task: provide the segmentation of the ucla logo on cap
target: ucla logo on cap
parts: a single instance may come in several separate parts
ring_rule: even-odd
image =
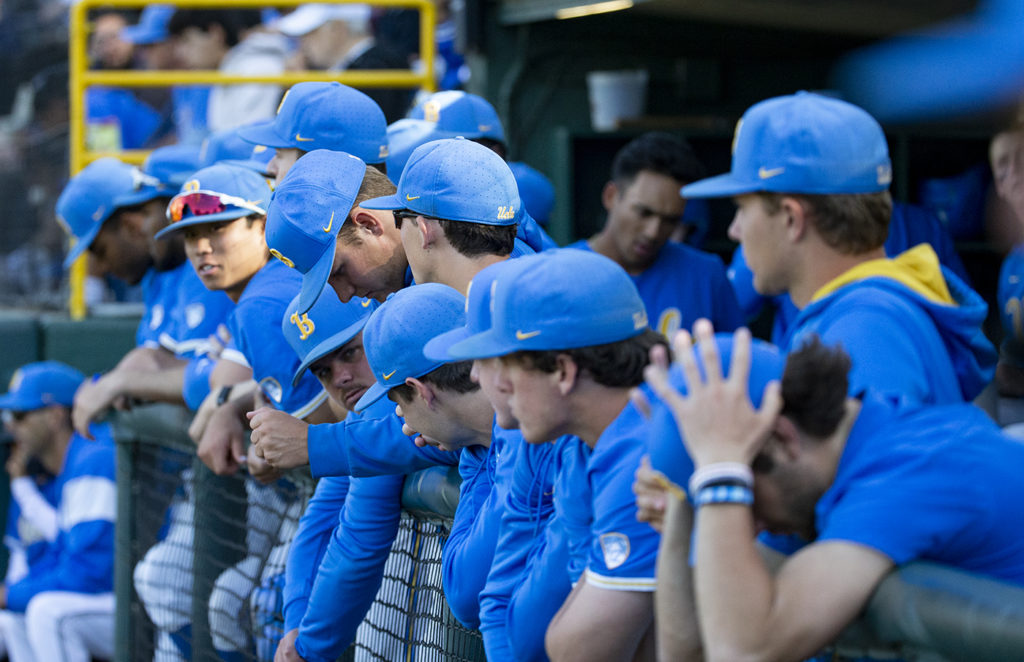
[[[891,165],[887,164],[877,165],[876,172],[877,170],[877,181],[879,185],[889,185],[892,180],[892,170]]]
[[[424,116],[424,120],[435,123],[439,122],[439,118],[441,107],[440,103],[435,100],[431,100],[424,103],[423,108]]]
[[[633,312],[633,324],[635,330],[640,330],[646,328],[648,325],[648,317],[646,311]]]
[[[279,260],[283,263],[290,268],[295,268],[295,265],[293,261],[282,254],[276,249],[272,248],[269,251],[271,255]]]
[[[92,220],[99,222],[103,217],[105,209],[105,205],[100,205],[92,215]]]
[[[194,192],[200,190],[200,184],[197,179],[193,179],[188,181],[183,187],[183,192]]]
[[[389,149],[387,144],[381,144],[379,150],[379,157],[381,160],[386,159],[389,155]]]
[[[297,312],[292,314],[289,320],[290,322],[298,327],[300,334],[300,340],[306,340],[315,330],[315,323],[309,318],[307,313],[303,313],[301,317],[300,317]]]
[[[272,401],[279,404],[282,400],[283,396],[283,389],[280,383],[273,377],[266,377],[259,381],[259,386],[263,394]]]
[[[509,220],[514,219],[515,215],[515,210],[514,206],[511,205],[507,206],[499,206],[498,209],[497,220]]]
[[[622,565],[628,558],[630,554],[630,539],[624,534],[613,532],[600,535],[599,540],[606,566],[609,570],[614,569]]]

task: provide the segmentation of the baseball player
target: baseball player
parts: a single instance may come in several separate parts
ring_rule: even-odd
[[[57,538],[46,549],[48,560],[39,570],[2,589],[0,625],[10,658],[17,662],[32,662],[36,660],[74,660],[85,662],[92,656],[111,658],[114,653],[114,596],[113,592],[114,526],[117,504],[115,470],[116,451],[107,425],[94,425],[91,429],[92,442],[74,431],[70,424],[70,409],[75,391],[85,378],[79,371],[58,362],[49,361],[24,365],[14,375],[8,392],[0,397],[0,408],[5,412],[6,425],[18,444],[56,477],[54,489],[57,494]]]
[[[826,344],[841,343],[852,359],[851,393],[869,387],[924,404],[971,400],[991,380],[996,354],[980,328],[988,309],[982,299],[951,272],[941,268],[933,249],[923,244],[888,260],[882,247],[889,227],[891,166],[883,130],[866,112],[846,102],[803,91],[794,95],[774,98],[751,106],[738,124],[731,172],[682,187],[683,197],[734,197],[738,209],[729,231],[741,244],[757,291],[769,295],[787,292],[800,312],[789,335],[788,348],[797,348],[809,334],[818,334]]]
[[[631,275],[644,301],[654,329],[669,337],[680,328],[690,328],[697,319],[704,317],[714,319],[717,328],[732,331],[744,322],[720,258],[686,245],[667,240],[680,223],[687,203],[679,194],[679,187],[703,176],[704,169],[687,143],[669,134],[647,133],[631,141],[617,153],[612,166],[612,178],[603,188],[602,201],[608,213],[605,225],[600,232],[589,239],[575,243],[572,247],[592,250],[615,261]]]

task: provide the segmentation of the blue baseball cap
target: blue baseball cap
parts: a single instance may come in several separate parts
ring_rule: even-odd
[[[161,195],[161,188],[158,180],[134,166],[122,162],[114,158],[108,157],[92,162],[70,180],[61,193],[56,204],[56,216],[67,232],[75,238],[76,242],[70,249],[64,261],[64,267],[68,268],[94,241],[104,223],[117,209],[141,204]]]
[[[409,117],[435,123],[441,130],[471,139],[485,138],[505,143],[505,136],[502,124],[494,107],[482,97],[467,92],[450,90],[438,92],[431,95],[409,113]]]
[[[274,121],[241,128],[237,134],[245,141],[274,148],[296,148],[307,152],[322,149],[349,152],[371,165],[385,162],[388,153],[387,124],[384,114],[375,101],[362,92],[337,82],[302,82],[293,86],[283,98]]]
[[[24,365],[16,370],[9,383],[8,392],[0,396],[0,409],[12,411],[32,411],[56,404],[68,407],[72,406],[75,393],[85,378],[81,372],[63,363],[55,361],[43,361]]]
[[[252,143],[241,138],[240,133],[243,127],[239,127],[215,132],[206,137],[201,145],[199,155],[200,167],[204,168],[226,160],[246,160],[250,157],[253,147]]]
[[[287,341],[299,357],[301,362],[293,376],[292,385],[296,385],[307,368],[313,363],[352,340],[363,328],[372,313],[380,305],[374,300],[353,297],[348,303],[341,303],[331,287],[325,287],[313,307],[306,312],[300,312],[298,294],[289,304],[282,320],[282,331]]]
[[[386,395],[391,388],[404,383],[407,378],[417,378],[427,374],[449,361],[426,358],[421,349],[432,338],[464,324],[465,297],[451,287],[437,283],[426,283],[405,288],[390,296],[371,316],[364,329],[363,342],[365,355],[377,381],[369,388],[356,405],[357,412],[364,409]]]
[[[317,150],[305,155],[295,163],[275,190],[267,217],[266,239],[272,255],[303,274],[302,288],[299,297],[299,310],[304,313],[311,308],[327,282],[332,269],[339,229],[347,220],[361,186],[367,166],[362,160],[348,153],[328,150]]]
[[[395,185],[400,181],[400,177],[411,155],[416,148],[428,142],[446,138],[455,138],[454,134],[439,129],[436,123],[408,118],[403,118],[389,125],[387,131],[388,142],[387,175]]]
[[[805,91],[793,95],[778,97],[759,102],[747,110],[737,124],[733,144],[732,168],[729,173],[691,183],[680,189],[684,198],[725,197],[756,192],[823,194],[860,194],[875,193],[887,190],[892,179],[892,168],[885,137],[881,127],[866,111],[845,101]]]
[[[541,225],[545,226],[550,218],[555,201],[555,190],[550,180],[540,172],[523,162],[509,162],[508,165],[516,180],[523,208]]]
[[[120,32],[120,37],[123,41],[138,45],[147,45],[165,41],[169,38],[168,25],[175,11],[175,7],[171,5],[157,4],[149,4],[142,10],[138,24],[124,27]]]
[[[452,360],[478,359],[501,356],[524,350],[563,350],[618,342],[638,335],[648,328],[648,320],[644,304],[630,276],[616,262],[592,252],[567,247],[515,259],[524,265],[498,277],[492,282],[491,303],[492,324],[490,328],[447,347],[447,355]]]
[[[439,335],[426,343],[423,350],[425,357],[441,361],[456,360],[448,354],[448,348],[472,336],[489,330],[492,325],[492,315],[491,296],[496,287],[495,282],[498,278],[507,278],[516,270],[530,267],[530,262],[519,259],[507,259],[488,266],[476,274],[470,282],[467,291],[465,303],[465,325]]]
[[[268,167],[269,163],[274,157],[274,151],[263,145],[254,145],[249,153],[248,159],[225,159],[222,163],[241,166],[252,170],[262,175],[269,177]]]
[[[514,225],[522,207],[515,179],[504,160],[486,147],[462,138],[436,140],[420,146],[412,153],[399,181],[396,194],[367,200],[360,205],[367,209],[389,210],[408,209],[432,218],[499,226]]]
[[[685,490],[695,467],[680,436],[676,420],[665,404],[658,400],[653,403],[652,425],[647,441],[648,451],[653,468],[661,472],[675,485]],[[760,406],[765,388],[770,382],[782,378],[785,359],[776,346],[753,338],[751,349],[751,366],[748,384],[750,398],[755,408]],[[724,374],[728,373],[733,345],[733,334],[722,333],[715,336]],[[670,369],[669,380],[672,387],[684,394],[686,393],[685,381],[679,366],[674,366]],[[701,356],[695,354],[702,376],[704,372]]]
[[[169,195],[176,193],[192,174],[200,168],[199,161],[199,148],[192,145],[174,144],[159,147],[152,150],[145,160],[142,167],[143,172],[159,180],[164,190],[164,194]]]
[[[159,240],[170,234],[191,226],[241,218],[253,214],[265,214],[272,194],[270,186],[266,179],[258,173],[243,167],[221,163],[197,171],[172,200],[168,207],[169,214],[178,199],[193,193],[210,192],[227,197],[224,210],[215,213],[195,215],[190,207],[186,206],[181,219],[164,228],[154,236]]]

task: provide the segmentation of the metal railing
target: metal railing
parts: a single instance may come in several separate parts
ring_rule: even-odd
[[[356,87],[419,87],[432,92],[436,87],[434,75],[436,8],[431,0],[371,0],[367,3],[378,7],[415,9],[419,11],[420,71],[370,70],[328,72],[314,71],[300,71],[263,75],[229,75],[214,71],[167,70],[163,71],[94,71],[89,69],[88,42],[90,30],[87,13],[98,8],[141,8],[150,3],[145,0],[81,0],[70,5],[69,73],[70,175],[74,175],[92,161],[105,156],[114,156],[130,163],[141,163],[149,152],[144,150],[129,150],[111,153],[90,151],[86,144],[86,120],[85,95],[88,88],[95,85],[138,87],[165,87],[190,84],[227,85],[260,83],[279,84],[287,86],[306,81],[336,81]],[[272,2],[253,0],[175,0],[174,5],[183,8],[242,8],[295,7],[306,4],[307,0],[276,0]],[[69,312],[73,319],[83,319],[87,312],[84,297],[84,285],[86,274],[86,256],[75,261],[70,272]],[[336,4],[347,4],[355,0],[327,0]]]

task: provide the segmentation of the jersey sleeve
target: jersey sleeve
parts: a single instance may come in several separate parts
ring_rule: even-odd
[[[512,651],[507,630],[507,611],[512,592],[528,569],[528,560],[533,551],[543,540],[543,532],[548,520],[553,514],[553,484],[558,442],[537,445],[524,443],[515,459],[507,494],[502,510],[493,562],[480,598],[480,625],[488,660],[494,661],[519,659]]]
[[[365,617],[379,589],[390,550],[396,536],[401,515],[401,496],[405,476],[392,475],[353,479],[339,525],[335,528],[318,570],[306,613],[299,628],[296,649],[300,656],[311,662],[334,662],[355,638],[356,630]]]
[[[283,609],[286,632],[297,629],[305,613],[316,574],[333,532],[338,523],[349,489],[349,477],[329,477],[321,480],[300,519],[296,533],[290,545],[286,565],[286,576],[283,594]]]

